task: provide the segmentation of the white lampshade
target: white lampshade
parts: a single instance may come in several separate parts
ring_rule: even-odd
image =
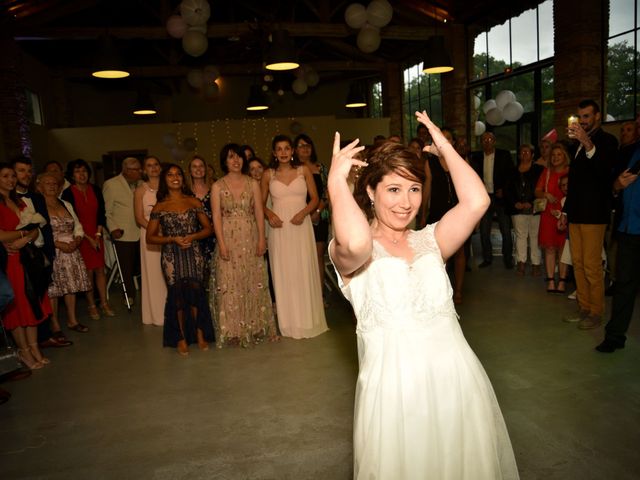
[[[386,0],[372,0],[369,4],[366,11],[367,17],[367,22],[372,25],[379,28],[386,26],[391,20],[393,13],[393,9],[390,3]]]
[[[354,29],[358,29],[364,26],[367,20],[367,9],[362,4],[354,3],[349,5],[345,11],[345,15],[344,16],[346,24],[350,27]]]
[[[378,28],[368,24],[365,24],[361,29],[357,37],[357,45],[360,50],[365,53],[371,53],[375,51],[380,47],[381,39]]]

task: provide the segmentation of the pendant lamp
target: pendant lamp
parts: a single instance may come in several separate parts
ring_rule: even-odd
[[[130,74],[125,68],[120,54],[116,46],[114,38],[109,35],[103,35],[98,39],[99,47],[95,62],[92,77],[111,79],[128,77]]]
[[[153,102],[149,94],[143,91],[139,91],[136,103],[134,107],[133,114],[136,115],[156,115],[157,111]]]
[[[428,39],[426,47],[426,53],[423,60],[423,73],[430,74],[445,73],[453,70],[454,68],[450,58],[445,49],[443,36],[433,36]]]
[[[249,98],[248,99],[246,109],[248,111],[257,111],[266,110],[269,108],[266,96],[259,85],[253,85],[250,90]]]
[[[296,58],[295,46],[289,35],[287,30],[275,30],[271,36],[272,40],[271,45],[266,55],[266,68],[270,70],[281,71],[292,70],[298,68],[299,64]]]
[[[352,84],[350,87],[345,104],[345,108],[361,108],[366,106],[367,102],[361,88],[356,84]]]

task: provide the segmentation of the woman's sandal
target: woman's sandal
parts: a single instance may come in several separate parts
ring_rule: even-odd
[[[177,344],[177,351],[179,355],[184,356],[188,356],[189,354],[189,350],[187,342],[183,339],[184,340],[179,340]]]
[[[559,277],[558,282],[557,288],[556,289],[556,293],[562,294],[566,292],[566,284],[567,278],[565,277]],[[562,288],[560,288],[560,286],[562,283]]]
[[[80,323],[77,323],[73,325],[66,324],[68,329],[73,330],[80,333],[84,333],[89,332],[89,327],[86,326]]]
[[[51,363],[49,359],[43,356],[39,349],[38,348],[38,343],[33,343],[29,344],[29,349],[33,358],[38,362],[42,364],[43,365],[47,365]]]
[[[547,293],[557,293],[558,291],[556,287],[555,280],[555,278],[551,277],[547,277],[546,279],[545,277],[545,282],[547,282],[547,290],[546,288]],[[553,287],[551,288],[549,287],[549,283],[552,283]]]
[[[89,317],[93,320],[98,320],[100,319],[100,315],[97,307],[95,304],[93,305],[88,306],[88,311]]]
[[[25,349],[18,349],[18,356],[21,362],[30,370],[34,370],[43,368],[43,364],[35,359],[32,354],[29,348]]]

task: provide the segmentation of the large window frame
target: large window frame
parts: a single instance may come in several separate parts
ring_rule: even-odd
[[[442,86],[440,74],[425,74],[422,72],[423,68],[423,63],[421,62],[404,69],[403,74],[403,95],[402,99],[403,107],[403,131],[407,141],[416,136],[417,122],[415,115],[416,111],[426,110],[432,120],[438,125],[442,125],[443,113],[442,90]],[[390,132],[393,134],[398,132]]]

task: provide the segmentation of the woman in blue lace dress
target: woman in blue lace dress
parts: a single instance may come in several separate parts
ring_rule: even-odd
[[[167,165],[162,171],[157,196],[158,201],[151,213],[146,235],[147,243],[162,244],[161,263],[167,286],[163,340],[163,346],[177,347],[179,355],[189,355],[188,345],[197,342],[200,350],[208,350],[208,344],[214,340],[211,316],[204,287],[204,274],[206,266],[206,260],[199,241],[211,234],[210,222],[199,200],[193,196],[186,186],[182,169],[176,165]]]

